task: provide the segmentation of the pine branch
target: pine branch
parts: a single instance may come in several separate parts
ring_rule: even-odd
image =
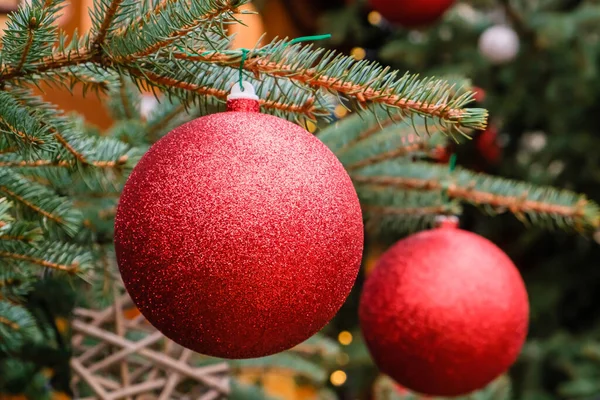
[[[155,142],[160,135],[174,125],[178,123],[183,116],[182,115],[186,110],[185,106],[179,102],[168,102],[164,104],[157,113],[153,113],[147,123],[146,134],[151,142]]]
[[[436,150],[446,146],[449,138],[443,127],[436,124],[431,126],[427,118],[420,116],[405,118],[396,114],[391,114],[386,110],[380,108],[352,115],[338,122],[327,127],[322,131],[318,133],[318,137],[334,152],[347,169],[351,171],[388,160],[406,158],[434,158]]]
[[[30,115],[29,111],[24,107],[12,96],[6,92],[0,91],[0,133],[4,133],[5,137],[12,144],[21,149],[36,148],[40,150],[52,150],[53,146],[50,132],[39,124],[36,118]]]
[[[46,85],[60,89],[65,89],[73,93],[74,89],[81,85],[81,92],[84,97],[91,92],[97,96],[101,94],[107,93],[116,78],[114,74],[103,70],[99,70],[95,65],[87,63],[76,67],[71,67],[55,70],[51,73],[42,75],[36,85],[40,87],[39,82],[43,81]]]
[[[257,76],[263,74],[275,77],[282,77],[312,88],[333,91],[357,100],[365,106],[372,104],[393,108],[406,115],[415,113],[431,117],[436,117],[441,123],[458,128],[484,129],[486,125],[487,111],[482,109],[465,109],[464,106],[472,101],[472,93],[464,93],[454,98],[449,98],[452,87],[444,80],[430,79],[419,80],[416,75],[405,75],[401,78],[397,78],[397,72],[392,72],[376,63],[367,61],[356,61],[352,58],[319,49],[315,50],[310,46],[289,45],[287,41],[275,41],[269,45],[249,53],[243,69]],[[240,66],[240,54],[204,49],[192,54],[174,52],[170,56],[176,59],[201,62],[233,67]]]
[[[19,241],[29,243],[37,242],[43,239],[43,233],[37,224],[22,221],[18,221],[2,227],[0,227],[0,240],[4,240]]]
[[[11,214],[12,205],[8,200],[8,199],[0,197],[0,228],[6,227],[9,222],[13,221],[13,218]]]
[[[27,89],[21,89],[13,88],[14,95],[19,98],[22,107],[27,107],[23,110],[32,118],[65,149],[67,153],[58,153],[51,151],[46,154],[37,153],[34,158],[22,158],[16,155],[0,155],[0,164],[9,167],[21,167],[25,168],[40,167],[59,167],[73,169],[78,166],[120,170],[130,169],[139,158],[137,152],[131,150],[130,146],[113,139],[93,137],[88,137],[81,135],[81,127],[75,125],[76,121],[60,115],[53,106],[37,96],[32,95]],[[96,180],[102,176],[98,175]]]
[[[60,10],[61,6],[62,0],[49,0],[42,2],[36,2],[31,6],[22,7],[10,17],[2,39],[3,44],[2,49],[3,61],[9,65],[18,72],[28,68],[28,65],[52,54],[52,44],[56,41],[57,35],[57,29],[53,24],[56,19],[56,13]]]
[[[94,59],[94,55],[86,48],[80,48],[64,51],[59,51],[32,64],[27,70],[28,71],[18,70],[10,66],[3,68],[0,74],[0,82],[4,82],[20,78],[28,77],[30,79],[38,75],[73,66],[89,63]]]
[[[139,98],[140,96],[139,92],[134,93],[128,81],[127,83],[121,75],[119,78],[119,95],[120,103],[123,114],[122,116],[126,119],[132,119],[140,116],[138,111],[140,100]]]
[[[440,191],[421,192],[393,187],[374,187],[366,185],[357,185],[357,193],[361,201],[366,230],[371,234],[380,235],[399,235],[409,233],[433,226],[436,218],[440,215],[459,215],[462,211],[457,201],[446,201]]]
[[[27,41],[23,50],[23,53],[20,60],[18,65],[14,68],[18,71],[22,70],[22,69],[26,62],[33,43],[34,36],[34,32],[31,26],[29,30],[28,28],[28,36]],[[32,20],[30,24],[36,24],[36,20]]]
[[[96,34],[93,42],[92,47],[99,50],[102,47],[114,20],[117,14],[117,12],[124,0],[109,0],[108,5],[106,0],[100,0],[100,6],[98,6],[99,10],[95,13],[105,15],[100,24],[96,29]]]
[[[389,161],[367,167],[351,175],[353,180],[360,188],[364,185],[382,190],[386,188],[392,191],[396,188],[404,190],[414,190],[429,192],[447,193],[448,198],[481,206],[498,213],[508,211],[516,215],[520,220],[551,228],[557,226],[564,229],[573,229],[583,233],[600,227],[600,210],[597,205],[584,197],[571,192],[528,184],[471,172],[460,168],[450,174],[445,166],[422,163],[400,163]]]
[[[76,167],[77,163],[73,161],[61,160],[40,159],[34,160],[24,160],[17,157],[2,157],[0,154],[0,167],[17,168],[30,168],[53,167],[72,169]],[[125,155],[120,157],[117,161],[93,161],[89,162],[89,165],[99,168],[115,168],[126,164],[129,158]]]
[[[406,120],[404,116],[397,114],[388,115],[382,120],[376,120],[377,124],[368,124],[371,126],[365,126],[363,131],[355,138],[353,140],[349,140],[339,151],[342,152],[358,144],[362,141],[371,137],[376,134],[380,132],[387,127],[391,126],[404,120]]]
[[[110,42],[110,52],[113,62],[121,64],[129,64],[136,60],[156,53],[160,50],[164,49],[198,31],[210,32],[213,25],[218,26],[226,20],[231,18],[242,2],[238,0],[192,0],[188,1],[169,2],[165,3],[163,11],[144,23],[144,35],[140,35],[139,24],[134,23],[121,34],[112,36]],[[173,18],[172,12],[176,12],[179,17]],[[222,32],[220,36],[225,36]]]
[[[2,169],[0,172],[0,193],[11,199],[16,204],[18,204],[50,222],[58,226],[70,236],[74,236],[79,230],[82,224],[81,215],[66,198],[58,196],[48,188],[42,185],[32,183],[21,176],[7,169]]]
[[[120,28],[115,30],[114,36],[121,36],[125,34],[128,30],[137,28],[137,32],[141,32],[145,25],[152,21],[153,18],[156,18],[167,10],[168,7],[176,4],[179,0],[161,0],[158,4],[154,4],[154,2],[146,1],[142,3],[143,6],[150,5],[149,9],[144,11],[142,8],[142,14],[135,19],[132,23]]]
[[[31,315],[24,307],[17,305],[5,300],[0,300],[0,339],[0,351],[5,352],[13,352],[21,347],[26,341],[35,339],[39,334],[35,320]]]
[[[366,158],[375,156],[385,152],[393,151],[400,146],[404,146],[406,141],[412,136],[411,140],[426,143],[433,147],[446,143],[445,136],[453,134],[445,126],[438,124],[423,116],[415,116],[408,118],[404,115],[395,113],[381,107],[372,107],[365,111],[351,115],[334,124],[328,126],[317,134],[320,140],[324,142],[345,164],[362,161]]]
[[[30,265],[47,268],[57,271],[67,273],[73,275],[80,275],[86,272],[93,264],[93,258],[91,253],[73,244],[47,241],[38,247],[25,246],[19,242],[12,242],[6,241],[0,243],[0,259],[4,259],[8,262],[12,261],[20,265]]]
[[[167,91],[173,91],[173,89],[180,89],[183,91],[188,92],[196,96],[211,97],[224,102],[229,94],[228,90],[207,86],[200,85],[178,80],[170,77],[164,76],[148,71],[128,70],[135,78],[142,79],[151,85]],[[260,100],[261,106],[265,110],[273,112],[279,112],[282,114],[296,114],[303,115],[307,118],[314,119],[316,115],[330,114],[328,110],[320,109],[316,107],[314,98],[310,97],[304,103],[298,104],[262,99]],[[178,96],[185,98],[186,96]]]
[[[434,158],[435,152],[440,148],[447,146],[447,136],[438,131],[433,133],[426,133],[423,126],[416,123],[412,125],[404,120],[403,122],[387,129],[361,143],[361,145],[349,148],[337,156],[348,170],[352,171],[389,160],[398,160],[403,159],[407,161],[411,161],[418,158]]]

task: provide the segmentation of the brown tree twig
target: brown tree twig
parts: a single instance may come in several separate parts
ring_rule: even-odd
[[[17,71],[21,71],[26,61],[32,46],[34,39],[34,29],[32,25],[37,23],[36,19],[33,17],[28,30],[28,36],[26,44],[24,49],[23,50],[19,63],[15,68]]]
[[[116,16],[118,10],[124,0],[113,0],[106,11],[103,21],[99,29],[93,42],[93,46],[97,51],[101,51],[101,47],[108,34],[109,29]]]
[[[185,111],[185,107],[182,103],[176,107],[168,114],[161,119],[161,120],[154,124],[148,127],[147,136],[154,142],[157,138],[157,134],[168,126],[168,124],[180,114]]]
[[[49,219],[59,224],[64,224],[63,219],[40,208],[34,204],[25,199],[3,186],[0,186],[0,192],[3,192],[10,197],[16,199],[20,203]]]
[[[38,22],[36,18],[32,17],[29,22],[28,31],[28,36],[26,44],[21,56],[19,63],[15,68],[17,71],[21,71],[26,62],[33,44],[35,34],[35,30],[38,26]],[[46,0],[43,5],[42,12],[45,13],[50,8],[52,4],[52,0]]]
[[[347,166],[347,170],[351,171],[375,164],[383,161],[401,157],[419,151],[425,151],[429,148],[428,144],[423,140],[411,140],[408,138],[403,138],[403,142],[401,146],[395,149],[372,156]]]
[[[448,198],[461,200],[476,204],[486,204],[498,208],[505,208],[516,214],[521,214],[529,212],[533,212],[541,214],[550,214],[559,215],[565,217],[576,218],[585,216],[585,212],[584,208],[588,204],[586,200],[582,200],[574,206],[566,206],[547,203],[540,201],[527,200],[527,192],[524,192],[521,197],[511,196],[507,196],[480,191],[467,187],[460,187],[455,184],[451,184],[447,190]],[[352,178],[356,183],[399,187],[407,189],[433,191],[438,190],[444,190],[443,182],[436,180],[414,178],[392,177],[377,177],[353,176]]]
[[[114,32],[114,36],[121,36],[125,34],[129,29],[135,28],[141,30],[146,23],[154,16],[158,15],[164,11],[169,5],[176,2],[178,0],[162,0],[157,4],[148,12],[133,23],[115,30]]]
[[[209,21],[226,12],[234,12],[238,9],[235,5],[235,1],[227,0],[226,4],[221,8],[216,8],[210,11],[188,24],[172,32],[163,40],[135,53],[113,58],[113,61],[117,63],[125,63],[130,62],[136,59],[142,58],[155,53],[160,50],[168,46],[175,41],[187,35],[198,27],[202,21]]]
[[[228,96],[228,92],[224,90],[207,87],[194,84],[159,75],[148,71],[141,71],[131,68],[128,72],[137,77],[142,78],[154,85],[170,87],[181,89],[202,95],[210,96],[222,100],[226,100]],[[267,109],[275,109],[283,111],[301,113],[314,118],[314,114],[317,110],[314,104],[314,98],[309,98],[306,103],[301,105],[293,104],[289,104],[273,101],[260,100],[261,106]]]
[[[370,137],[379,132],[383,129],[394,124],[403,120],[405,116],[398,114],[391,114],[389,117],[382,120],[377,121],[377,123],[361,132],[359,136],[345,144],[339,151],[342,152],[362,141]]]
[[[0,117],[0,122],[4,124],[16,135],[20,138],[27,142],[35,144],[43,144],[44,142],[43,140],[26,134],[26,133],[20,131],[13,126],[7,121],[4,119]]]
[[[74,66],[90,62],[94,60],[94,56],[87,48],[82,48],[80,49],[73,50],[66,52],[58,53],[41,59],[36,64],[26,71],[18,70],[13,67],[4,66],[0,75],[0,82],[5,82],[16,78],[20,78],[29,75],[35,75],[67,67]]]
[[[14,330],[18,330],[20,329],[20,325],[8,319],[1,316],[0,317],[0,324],[2,324],[9,327],[10,329]]]
[[[410,216],[419,215],[442,215],[447,211],[448,207],[446,206],[418,207],[410,207],[406,208],[394,207],[379,207],[366,205],[363,208],[366,213],[372,213],[382,215],[412,215]]]
[[[0,167],[54,167],[71,168],[75,166],[75,162],[63,160],[56,161],[52,160],[37,160],[33,161],[27,160],[19,160],[17,161],[0,161]],[[121,156],[118,161],[93,161],[89,163],[89,164],[99,168],[113,168],[117,166],[125,164],[128,160],[128,156]]]
[[[263,73],[276,77],[281,77],[296,81],[316,89],[326,88],[351,97],[355,97],[358,101],[364,104],[368,103],[389,105],[407,111],[419,112],[444,119],[460,120],[465,114],[465,110],[449,108],[446,102],[431,104],[399,97],[388,90],[374,90],[366,84],[362,85],[343,81],[338,78],[325,75],[312,68],[298,69],[291,65],[269,61],[268,57],[256,56],[247,60],[244,65],[244,69],[258,76]],[[211,54],[203,55],[203,50],[199,50],[195,56],[181,53],[175,53],[170,56],[178,59],[219,64],[232,67],[239,65],[239,56],[215,52],[211,50],[206,52]]]
[[[79,267],[77,263],[70,265],[66,265],[55,263],[49,262],[45,260],[34,257],[21,254],[18,254],[5,251],[0,251],[0,258],[7,258],[16,260],[21,261],[26,261],[34,264],[53,269],[73,274],[77,272]]]
[[[22,236],[18,236],[4,235],[0,235],[0,240],[15,241],[29,242],[29,243],[33,242],[33,240],[26,238],[28,237]]]

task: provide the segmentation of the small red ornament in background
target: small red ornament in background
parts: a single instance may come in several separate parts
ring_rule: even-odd
[[[463,395],[484,387],[508,369],[515,361],[526,338],[529,312],[528,296],[521,276],[509,257],[490,241],[473,233],[458,229],[456,221],[446,220],[439,228],[418,233],[398,242],[384,254],[365,284],[360,303],[359,313],[361,328],[372,357],[380,370],[411,391],[433,396],[454,396]]]
[[[393,23],[401,25],[407,28],[417,28],[432,24],[436,21],[448,10],[455,0],[369,0],[371,7],[382,15],[387,20]]]
[[[486,98],[486,94],[485,90],[479,87],[473,87],[472,90],[474,94],[474,100],[478,103],[482,103],[484,102]]]
[[[450,147],[450,145],[446,146],[438,145],[438,146],[432,149],[430,153],[430,157],[438,163],[442,164],[446,164],[450,161],[452,150]]]
[[[487,129],[479,134],[476,138],[476,146],[479,152],[488,163],[493,165],[497,165],[501,160],[503,153],[502,148],[499,143],[498,136],[498,128],[494,125],[490,125]]]
[[[259,102],[251,85],[245,85],[243,93],[237,84],[228,102],[228,111],[199,118],[172,131],[152,147],[132,172],[121,197],[115,222],[115,246],[120,271],[127,290],[140,311],[155,327],[172,340],[199,353],[222,358],[256,358],[287,350],[307,339],[326,325],[344,303],[358,274],[363,250],[363,226],[360,204],[350,177],[332,152],[313,135],[291,122],[259,112]]]

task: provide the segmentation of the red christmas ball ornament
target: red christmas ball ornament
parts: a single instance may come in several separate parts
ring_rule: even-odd
[[[482,103],[485,101],[486,97],[486,91],[483,89],[479,87],[474,87],[472,88],[474,95],[474,100],[478,103]]]
[[[408,28],[415,28],[428,25],[438,20],[456,0],[370,0],[370,4],[373,9],[381,14],[384,18],[393,23],[401,25]]]
[[[228,111],[199,118],[172,131],[158,142],[144,155],[126,183],[118,208],[115,226],[115,245],[119,268],[126,288],[135,304],[150,323],[175,342],[202,354],[224,358],[255,358],[277,353],[295,346],[319,331],[336,314],[350,292],[359,270],[363,246],[363,225],[359,201],[351,180],[342,165],[326,146],[304,129],[280,118],[260,113],[258,100],[251,85],[244,84],[245,91],[234,90],[228,102]]]
[[[431,151],[430,155],[432,159],[441,164],[446,164],[450,161],[452,149],[450,145],[445,146],[441,145],[439,145],[434,148]]]
[[[494,165],[498,164],[501,160],[503,152],[498,140],[498,130],[496,126],[490,125],[485,131],[481,132],[479,136],[476,139],[476,146],[480,153],[487,162]]]
[[[430,396],[455,396],[467,394],[485,386],[507,370],[515,361],[524,343],[528,327],[529,306],[527,293],[521,276],[509,257],[490,241],[473,233],[458,229],[455,222],[450,221],[438,228],[413,235],[397,243],[384,254],[365,284],[360,303],[359,313],[361,328],[373,359],[382,372],[410,390]]]

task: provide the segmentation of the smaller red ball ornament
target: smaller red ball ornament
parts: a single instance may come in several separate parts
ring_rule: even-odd
[[[381,14],[384,18],[393,23],[401,25],[408,28],[416,28],[428,25],[438,20],[454,2],[454,0],[370,0],[370,4],[372,8]]]
[[[359,313],[361,328],[372,357],[380,370],[408,389],[430,396],[459,396],[481,389],[507,370],[515,361],[526,338],[529,313],[528,296],[521,276],[509,257],[490,241],[473,233],[456,228],[456,223],[446,221],[441,227],[413,235],[397,243],[384,254],[366,282],[360,304]]]

